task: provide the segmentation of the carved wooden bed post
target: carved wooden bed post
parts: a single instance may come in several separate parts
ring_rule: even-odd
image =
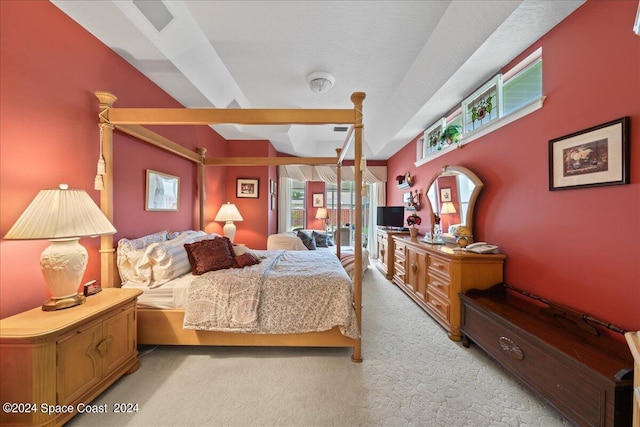
[[[113,105],[117,101],[117,97],[107,92],[95,92],[96,97],[98,98],[100,111],[99,116],[99,124],[101,139],[101,154],[105,161],[105,173],[102,175],[103,187],[100,194],[100,205],[101,209],[110,222],[113,223],[113,134],[114,126],[108,122],[108,111]],[[100,249],[101,259],[101,283],[102,287],[114,287],[116,270],[115,253],[112,234],[101,235],[101,245]]]

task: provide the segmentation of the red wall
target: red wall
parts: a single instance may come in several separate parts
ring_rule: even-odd
[[[543,93],[547,97],[542,109],[418,168],[414,168],[416,139],[388,160],[389,178],[410,171],[416,178],[416,187],[426,191],[429,182],[443,165],[462,165],[477,173],[485,185],[476,207],[475,238],[497,244],[508,257],[505,266],[505,280],[512,285],[564,304],[629,330],[640,330],[640,149],[640,38],[632,32],[638,2],[622,1],[588,1],[521,55],[516,62],[538,47],[543,47]],[[624,116],[631,117],[631,184],[550,192],[548,188],[548,140],[619,118]],[[392,180],[388,184],[388,204],[401,203],[401,192]]]
[[[99,192],[93,189],[99,147],[98,102],[94,91],[109,91],[119,97],[115,107],[176,107],[181,106],[121,58],[88,33],[48,1],[2,1],[0,5],[0,90],[2,94],[0,98],[0,180],[1,198],[0,233],[3,237],[21,213],[41,189],[54,187],[63,182],[74,188],[84,189],[99,204]],[[183,229],[192,227],[195,214],[192,197],[196,190],[193,184],[197,168],[190,163],[116,132],[114,139],[115,200],[114,224],[118,232],[114,238],[135,237],[164,228]],[[0,318],[43,304],[48,297],[39,266],[40,253],[49,243],[45,241],[0,241]],[[181,180],[180,211],[175,213],[144,211],[145,169],[152,169],[179,176]],[[209,156],[226,156],[226,141],[208,127],[166,127],[161,130],[162,134],[190,148],[207,147]],[[207,171],[208,190],[207,211],[222,203],[221,190],[226,183],[224,168],[209,167]],[[84,281],[99,277],[99,239],[86,238],[79,241],[89,250],[89,264]]]
[[[226,166],[227,182],[224,192],[226,198],[221,204],[227,201],[235,203],[244,220],[236,223],[237,232],[234,241],[255,249],[266,249],[267,235],[277,232],[277,210],[271,210],[271,200],[269,184],[269,180],[276,180],[276,166]],[[277,153],[269,141],[265,140],[236,140],[228,142],[228,157],[275,157]],[[259,179],[259,187],[258,198],[236,198],[236,182],[237,178]],[[222,233],[223,223],[217,223],[219,230],[213,229],[214,232]],[[218,206],[212,213],[211,221],[217,212]]]

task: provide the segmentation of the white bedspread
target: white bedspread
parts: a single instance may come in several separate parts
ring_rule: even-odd
[[[265,257],[259,264],[241,269],[229,269],[210,272],[194,279],[189,287],[185,312],[184,329],[232,331],[278,334],[324,331],[338,326],[343,334],[352,338],[360,337],[352,303],[353,299],[351,281],[335,255],[328,251],[254,251]]]

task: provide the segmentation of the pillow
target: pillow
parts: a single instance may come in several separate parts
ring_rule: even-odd
[[[146,247],[153,243],[160,242],[167,240],[167,229],[163,231],[151,234],[135,239],[129,239],[123,238],[118,241],[116,256],[116,260],[121,280],[124,283],[130,281],[143,282],[150,280],[150,272],[143,272],[137,271],[137,266],[144,254]]]
[[[316,245],[314,240],[311,235],[301,230],[300,229],[297,233],[297,237],[301,239],[303,243],[308,250],[316,250]]]
[[[155,288],[175,278],[183,275],[187,273],[191,270],[191,266],[184,244],[193,242],[193,237],[189,234],[184,234],[164,242],[154,243],[148,247],[145,254],[151,271],[151,278],[148,283],[149,288]],[[139,270],[143,270],[144,264],[141,263],[138,267]]]
[[[209,271],[231,268],[235,263],[235,258],[230,251],[229,247],[228,239],[217,237],[218,238],[204,240],[192,243],[188,243],[184,245],[186,251],[192,268],[192,274],[197,275],[201,275]]]
[[[315,243],[316,247],[328,247],[330,238],[329,238],[328,234],[324,233],[319,233],[315,231],[312,231],[312,236]]]
[[[236,257],[244,254],[247,253],[251,254],[254,258],[259,259],[259,257],[255,252],[243,245],[232,245],[233,247],[233,252]]]
[[[257,258],[255,258],[251,253],[247,252],[242,254],[235,257],[235,263],[237,267],[237,268],[241,268],[257,264],[260,262]]]

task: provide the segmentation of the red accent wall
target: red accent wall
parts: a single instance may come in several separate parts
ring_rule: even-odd
[[[388,177],[394,177],[409,170],[416,178],[416,187],[424,190],[443,165],[462,165],[476,172],[485,185],[476,206],[475,227],[476,240],[484,240],[497,244],[508,257],[505,266],[506,281],[512,285],[564,304],[629,330],[640,330],[640,38],[632,32],[638,2],[620,1],[599,2],[590,0],[515,59],[514,64],[537,47],[543,47],[543,93],[547,98],[542,109],[420,167],[414,168],[416,144],[414,140],[388,160]],[[631,117],[631,185],[625,185],[557,191],[548,191],[548,140],[619,118],[624,116]],[[400,203],[402,190],[397,189],[393,180],[388,185],[388,203]]]
[[[324,195],[324,203],[322,207],[326,207],[326,200],[325,183],[316,181],[308,181],[306,185],[306,207],[307,205],[306,214],[306,228],[311,229],[320,230],[325,229],[325,225],[324,220],[319,220],[315,218],[318,208],[313,206],[313,193],[320,193]]]
[[[0,93],[0,180],[1,200],[0,233],[3,237],[41,188],[54,188],[60,183],[83,189],[99,204],[99,192],[93,189],[99,148],[98,101],[94,94],[98,90],[111,92],[119,98],[115,107],[180,107],[177,102],[48,1],[2,1],[0,5]],[[118,232],[114,238],[135,237],[164,228],[181,229],[193,227],[196,212],[194,204],[196,165],[116,132],[114,139],[114,190],[115,194],[114,223]],[[0,241],[0,318],[41,305],[48,297],[39,266],[40,253],[49,243],[45,241]],[[179,176],[181,181],[179,212],[144,212],[145,169],[152,169]],[[190,148],[207,147],[209,156],[226,156],[227,142],[208,127],[167,127],[158,130],[164,135]],[[222,192],[227,180],[225,168],[209,167],[207,171],[208,192],[207,213],[223,202]],[[89,263],[84,282],[100,276],[99,239],[83,238],[80,242],[89,251]]]
[[[243,218],[242,222],[236,223],[237,232],[234,241],[255,249],[266,249],[267,235],[277,232],[277,210],[271,210],[270,180],[275,180],[277,168],[273,166],[227,166],[227,183],[224,193],[227,197],[220,204],[228,201],[236,204]],[[271,143],[267,140],[234,140],[228,142],[227,156],[232,157],[264,157],[268,156],[275,157],[276,153]],[[236,183],[237,178],[259,179],[258,198],[237,198]],[[218,231],[213,227],[214,232],[222,233],[223,223],[217,223]],[[212,211],[212,220],[219,206]]]

